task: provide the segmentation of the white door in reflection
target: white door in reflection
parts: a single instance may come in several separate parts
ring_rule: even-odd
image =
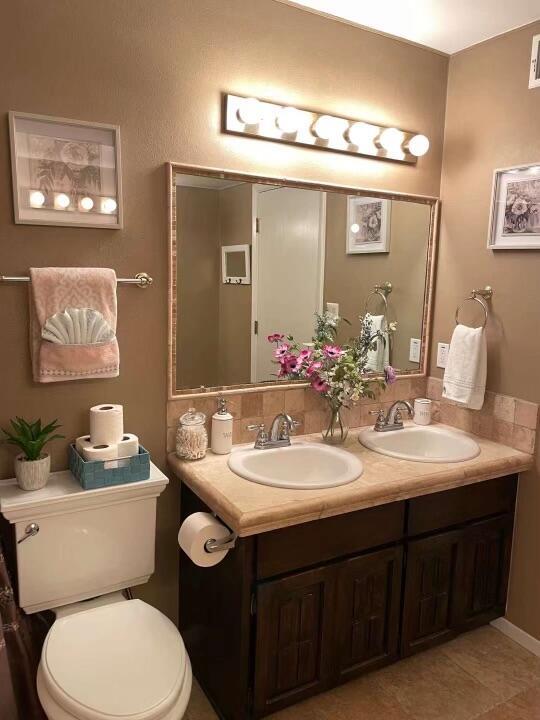
[[[310,342],[314,331],[314,313],[321,312],[323,300],[326,197],[324,193],[301,189],[257,185],[254,189],[254,201],[258,227],[253,246],[253,273],[252,314],[253,320],[252,337],[251,382],[275,380],[278,366],[271,361],[274,347],[268,343],[267,336],[274,333],[292,334],[298,342]]]

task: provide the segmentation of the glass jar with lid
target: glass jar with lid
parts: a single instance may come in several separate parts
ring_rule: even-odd
[[[195,407],[190,409],[180,417],[176,434],[176,454],[178,458],[189,460],[195,460],[203,458],[206,454],[208,443],[208,437],[205,425],[206,417],[204,413],[196,411]]]

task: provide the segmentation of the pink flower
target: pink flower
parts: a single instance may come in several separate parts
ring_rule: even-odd
[[[323,352],[326,357],[330,359],[336,359],[343,355],[344,351],[338,346],[332,345],[324,345]]]
[[[299,370],[300,366],[298,360],[298,358],[294,355],[290,354],[286,356],[281,360],[281,366],[285,374],[292,374]]]
[[[308,367],[306,371],[307,376],[309,377],[316,373],[316,372],[322,368],[322,362],[318,361],[311,363]]]
[[[393,367],[389,365],[384,368],[384,374],[385,380],[388,385],[392,384],[396,381],[397,377],[396,371],[395,371]]]
[[[280,345],[278,345],[278,346],[274,352],[274,356],[279,360],[280,360],[286,357],[289,352],[290,347],[288,343],[284,343]]]
[[[299,366],[301,367],[309,363],[312,356],[313,352],[311,349],[302,349],[299,353],[298,358]]]
[[[268,341],[268,342],[272,343],[276,342],[280,342],[283,340],[284,336],[283,334],[275,333],[274,333],[266,337]]]
[[[325,393],[330,389],[328,384],[323,380],[316,373],[312,378],[311,383],[311,387],[317,392],[321,394]]]

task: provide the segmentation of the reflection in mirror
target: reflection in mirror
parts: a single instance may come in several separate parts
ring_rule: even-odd
[[[176,390],[276,381],[277,369],[267,337],[274,333],[291,334],[301,343],[312,342],[316,313],[326,312],[341,318],[336,342],[343,343],[360,332],[359,318],[369,312],[374,327],[386,340],[376,342],[368,358],[368,370],[379,373],[389,364],[399,372],[418,372],[424,327],[424,305],[433,203],[353,195],[303,188],[176,173],[176,267],[177,271]]]

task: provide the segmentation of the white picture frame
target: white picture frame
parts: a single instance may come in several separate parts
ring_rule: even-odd
[[[390,249],[390,214],[391,200],[373,197],[347,196],[347,205],[346,254],[388,253]]]
[[[120,141],[120,128],[116,125],[90,122],[50,116],[10,111],[9,116],[14,212],[15,224],[64,226],[121,229],[123,224]]]
[[[540,249],[540,162],[531,164],[494,170],[487,247],[493,250],[517,250]]]
[[[232,245],[222,246],[221,251],[222,280],[223,284],[244,285],[251,285],[250,244],[243,244],[241,245]],[[234,267],[230,266],[234,261]]]

